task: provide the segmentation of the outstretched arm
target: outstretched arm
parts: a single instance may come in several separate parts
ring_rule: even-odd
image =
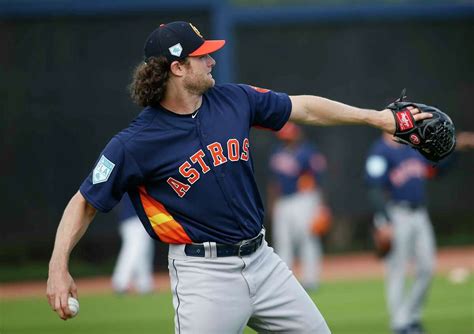
[[[292,109],[290,117],[291,120],[300,123],[325,126],[334,125],[357,124],[363,124],[375,127],[392,134],[395,132],[395,121],[392,113],[388,108],[380,111],[358,108],[317,96],[304,95],[298,96],[290,96],[292,103]],[[432,117],[430,113],[421,113],[418,109],[412,108],[411,111],[416,121]]]
[[[58,227],[54,247],[49,265],[49,272],[47,284],[47,295],[48,301],[52,309],[58,314],[61,319],[66,320],[73,316],[69,309],[67,299],[71,295],[77,299],[77,288],[69,272],[68,267],[69,258],[71,251],[84,234],[96,213],[96,209],[87,202],[80,192],[77,192],[71,199],[66,207]]]
[[[474,149],[474,132],[472,131],[462,131],[457,134],[456,140],[457,142],[456,146],[456,150],[464,151],[465,150],[470,150]]]

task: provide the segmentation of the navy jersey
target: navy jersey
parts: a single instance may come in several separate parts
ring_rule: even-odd
[[[306,143],[300,143],[291,148],[282,144],[277,147],[272,154],[269,161],[269,168],[273,175],[273,180],[276,184],[282,196],[290,195],[297,192],[314,189],[321,184],[323,174],[326,169],[326,161],[323,155],[315,148]]]
[[[112,138],[101,154],[94,169],[80,187],[81,194],[98,210],[106,212],[115,206],[124,193],[128,192],[140,219],[151,236],[167,243],[184,243],[213,241],[223,243],[234,243],[256,236],[262,227],[263,207],[254,177],[254,171],[250,150],[249,133],[252,125],[278,130],[288,121],[291,110],[291,102],[288,95],[254,88],[246,85],[226,84],[212,88],[204,94],[201,107],[192,115],[179,115],[160,107],[148,107],[125,129]]]
[[[379,139],[371,148],[366,164],[366,178],[370,186],[378,186],[384,188],[388,193],[391,200],[397,202],[402,201],[410,203],[416,206],[424,204],[426,195],[425,190],[426,181],[429,175],[430,169],[430,164],[419,152],[406,145],[389,146],[383,139]]]

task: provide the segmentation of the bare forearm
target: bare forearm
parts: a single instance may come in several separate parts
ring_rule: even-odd
[[[95,215],[96,211],[92,206],[91,207],[78,191],[72,198],[66,207],[59,225],[57,231],[54,248],[50,262],[50,270],[67,270],[67,267],[70,253],[74,247],[84,234]]]
[[[71,296],[77,298],[77,288],[69,272],[68,267],[69,256],[73,248],[84,234],[95,215],[96,211],[84,198],[80,192],[77,192],[71,199],[64,212],[57,231],[54,248],[49,265],[49,269],[46,293],[51,308],[58,314],[61,319],[66,320],[74,316],[68,306],[68,297]]]
[[[357,124],[364,124],[379,128],[386,131],[390,131],[394,130],[394,123],[393,116],[386,111],[380,112],[370,109],[365,109],[359,108],[324,98],[316,96],[300,95],[302,96],[290,96],[293,107],[291,116],[291,120],[302,123],[317,125],[334,125]]]

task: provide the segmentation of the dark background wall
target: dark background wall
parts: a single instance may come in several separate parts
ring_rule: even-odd
[[[126,125],[140,110],[130,102],[126,89],[133,69],[142,58],[142,47],[146,35],[160,23],[180,19],[192,21],[205,36],[219,37],[217,32],[211,33],[211,19],[207,11],[169,12],[138,13],[131,15],[6,19],[0,20],[0,31],[1,167],[2,239],[0,250],[0,261],[43,260],[50,256],[55,231],[65,205],[92,168],[97,156],[110,137]],[[352,20],[336,22],[271,24],[263,26],[237,25],[233,34],[236,81],[296,94],[315,94],[362,107],[381,108],[399,95],[401,89],[406,86],[410,99],[435,105],[449,113],[460,130],[474,130],[473,101],[474,97],[474,47],[472,41],[474,21],[469,18],[460,20],[414,20],[396,22]],[[371,143],[380,134],[375,129],[348,126],[331,128],[305,128],[308,139],[314,142],[328,158],[329,168],[327,193],[336,218],[334,227],[326,242],[328,251],[369,248],[368,229],[371,217],[363,179],[364,160]],[[460,153],[448,174],[429,185],[431,213],[440,243],[472,243],[474,167],[474,152]],[[119,246],[114,213],[99,215],[75,252],[77,256],[92,260],[114,257]],[[276,141],[270,132],[254,131],[251,144],[260,188],[265,197],[268,148]],[[167,247],[159,244],[158,251],[164,255]]]
[[[2,176],[2,242],[0,248],[0,259],[6,261],[47,258],[52,249],[55,231],[64,207],[93,167],[98,155],[111,137],[130,122],[141,109],[129,99],[127,89],[133,69],[142,59],[143,44],[147,35],[161,23],[186,18],[198,25],[203,33],[209,32],[209,19],[206,11],[163,15],[112,16],[74,17],[10,20],[0,22],[1,51],[0,56],[0,87],[2,106],[1,138]],[[75,252],[89,260],[116,255],[119,240],[114,212],[110,214],[99,214]]]

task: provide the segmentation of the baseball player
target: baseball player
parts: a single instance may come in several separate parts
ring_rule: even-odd
[[[425,205],[425,185],[429,169],[429,164],[419,153],[409,147],[394,142],[391,135],[385,134],[373,146],[366,162],[366,174],[370,188],[369,192],[371,201],[376,211],[374,218],[374,223],[376,228],[393,237],[391,249],[386,259],[386,292],[392,327],[395,333],[411,333],[417,331],[422,333],[421,318],[422,305],[425,299],[432,276],[435,258],[435,244],[432,226]],[[413,258],[416,266],[415,281],[408,294],[404,295],[407,265]]]
[[[115,266],[112,277],[112,285],[115,292],[122,293],[126,293],[130,288],[134,288],[135,291],[141,294],[150,293],[153,289],[153,270],[154,244],[153,240],[144,229],[136,213],[128,194],[125,193],[120,204],[119,211],[119,231],[122,242],[121,248]]]
[[[315,96],[294,96],[240,84],[215,85],[212,70],[216,63],[210,54],[224,47],[225,40],[205,40],[197,28],[189,23],[179,21],[161,25],[147,37],[144,50],[145,59],[135,70],[131,87],[132,99],[145,108],[128,127],[114,136],[99,155],[94,167],[66,207],[59,225],[49,267],[47,295],[50,306],[63,320],[72,317],[67,305],[68,294],[77,297],[77,288],[68,270],[69,254],[86,230],[97,210],[107,212],[119,202],[124,193],[128,193],[145,228],[151,237],[169,244],[169,268],[175,313],[175,333],[241,333],[246,325],[260,332],[315,333],[330,333],[329,329],[319,310],[288,268],[266,243],[262,224],[264,211],[254,177],[249,133],[252,126],[278,130],[289,120],[316,125],[366,124],[394,133],[396,123],[390,110],[377,111],[357,108]],[[428,113],[422,113],[415,107],[408,111],[418,120],[433,117]]]
[[[321,267],[321,257],[322,249],[320,236],[312,231],[312,223],[321,213],[324,208],[321,186],[324,173],[326,169],[326,159],[316,148],[302,140],[302,131],[300,127],[292,122],[289,122],[276,134],[281,143],[272,154],[269,161],[269,168],[272,173],[268,196],[271,200],[273,231],[273,239],[276,252],[291,269],[295,258],[295,251],[298,251],[302,268],[301,283],[306,290],[314,290],[318,287]]]
[[[369,190],[370,200],[375,210],[374,223],[376,230],[376,241],[387,243],[385,259],[386,269],[386,291],[388,307],[393,331],[398,334],[419,334],[424,332],[421,320],[422,309],[432,277],[435,263],[435,240],[432,225],[426,207],[426,181],[434,176],[449,165],[449,160],[441,162],[436,168],[417,151],[408,146],[395,142],[392,135],[386,133],[374,143],[367,158],[365,167]],[[468,138],[469,132],[458,134],[458,141],[457,150],[468,148],[473,144]],[[406,292],[405,285],[408,266],[413,261],[415,268],[414,282]]]

